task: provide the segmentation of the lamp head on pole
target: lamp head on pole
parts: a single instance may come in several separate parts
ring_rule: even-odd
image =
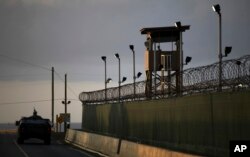
[[[71,103],[71,101],[67,101],[66,105]],[[62,101],[62,104],[65,104],[65,101]]]
[[[181,22],[179,21],[177,22],[175,22],[175,27],[177,28],[181,28]]]
[[[225,57],[229,56],[227,55],[231,53],[232,47],[225,47]]]
[[[143,73],[139,72],[137,74],[137,78],[139,78],[142,74]]]
[[[119,56],[118,52],[117,54],[116,52],[115,57],[118,59],[120,59]]]
[[[157,48],[160,53],[162,51],[160,45],[158,45]]]
[[[188,56],[187,56],[185,60],[186,64],[187,65],[190,61],[191,63],[192,57]]]
[[[109,78],[106,80],[106,83],[110,83],[112,80],[113,79]]]
[[[132,52],[133,51],[134,53],[134,45],[129,45],[129,46]]]
[[[123,77],[121,83],[125,82],[127,78],[125,77]]]
[[[106,56],[102,56],[101,58],[105,63],[106,59]]]
[[[213,11],[218,13],[220,15],[221,14],[220,10],[221,12],[220,5],[218,4],[212,6]]]

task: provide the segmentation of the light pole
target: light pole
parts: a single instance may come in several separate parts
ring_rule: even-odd
[[[182,43],[182,32],[181,28],[182,26],[180,21],[179,21],[175,23],[175,27],[179,29],[179,43],[180,59],[180,73],[179,78],[180,76],[179,81],[180,79],[179,85],[179,89],[180,95],[182,94],[183,78],[183,58]]]
[[[118,53],[116,53],[115,56],[118,60],[118,81],[119,95],[119,103],[120,101],[120,91],[121,81],[120,76],[121,78],[120,69],[120,58]]]
[[[219,16],[219,82],[218,91],[221,92],[222,90],[222,56],[223,58],[222,53],[222,26],[221,22],[222,24],[221,12],[220,5],[219,4],[213,5],[212,8],[215,13],[216,11]]]
[[[67,74],[65,74],[65,99],[66,100],[62,101],[62,104],[66,105],[65,106],[65,111],[64,124],[64,132],[66,132],[67,126],[67,124],[65,118],[67,114],[67,105],[71,103],[71,101],[67,101]]]
[[[106,65],[106,56],[102,56],[101,58],[104,62],[105,66],[105,76],[104,80],[105,86],[105,103],[107,100],[107,76],[106,72],[107,74]]]
[[[52,124],[54,128],[54,67],[52,67],[52,94],[51,92],[52,96]]]
[[[133,79],[134,93],[134,100],[136,96],[136,88],[135,83],[136,79],[135,72],[135,56],[134,45],[129,45],[130,48],[133,54]]]
[[[109,78],[105,81],[106,87],[105,93],[106,91],[105,96],[106,94],[106,103],[108,101],[107,90],[107,84],[113,81],[111,80],[113,79]]]
[[[237,74],[238,72],[238,79],[237,77],[238,83],[238,87],[240,84],[240,69],[241,61],[237,60],[236,63],[236,64],[238,67],[237,72],[238,70]]]
[[[106,80],[106,83],[110,83],[112,80],[113,79],[109,78]]]

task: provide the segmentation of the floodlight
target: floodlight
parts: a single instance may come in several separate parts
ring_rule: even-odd
[[[175,27],[180,28],[181,28],[181,22],[179,21],[175,23]]]
[[[106,61],[106,56],[103,56],[100,58],[104,61]]]
[[[121,83],[125,82],[127,78],[125,76],[124,78],[123,76],[122,81]]]
[[[220,10],[220,5],[218,4],[212,6],[213,11],[219,13],[217,14],[222,14],[220,12],[221,8]]]
[[[158,51],[162,51],[160,47],[160,45],[157,46],[158,50]]]
[[[118,59],[120,59],[119,56],[118,52],[117,54],[116,52],[115,57]]]
[[[106,83],[108,83],[112,82],[112,79],[110,78],[109,77],[106,81]]]
[[[129,45],[130,48],[133,52],[134,50],[134,45]]]
[[[71,103],[71,101],[68,101],[66,105]],[[62,104],[65,104],[65,101],[62,101]]]
[[[225,47],[225,57],[229,56],[228,55],[228,53],[229,55],[232,49],[232,47]]]
[[[191,63],[192,57],[188,56],[187,56],[185,60],[185,61],[187,65],[190,61]]]
[[[137,74],[137,78],[139,78],[142,74],[143,73],[139,72]]]

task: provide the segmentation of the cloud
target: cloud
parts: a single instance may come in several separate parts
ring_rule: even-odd
[[[36,5],[51,7],[54,7],[61,3],[62,4],[66,1],[64,0],[3,0],[2,3],[5,6],[11,7],[24,6],[28,7]]]
[[[27,5],[31,5],[35,4],[47,6],[51,6],[49,7],[55,6],[55,5],[57,1],[58,0],[34,0],[36,1],[32,0],[22,0],[23,3]]]
[[[120,53],[122,60],[122,70],[124,75],[130,77],[131,61],[131,55],[128,48],[128,44],[134,44],[136,48],[136,55],[137,69],[143,71],[143,62],[144,44],[145,36],[140,35],[139,30],[144,27],[152,27],[173,25],[177,20],[186,25],[191,25],[191,29],[184,34],[184,47],[185,55],[194,55],[194,60],[191,64],[197,63],[202,64],[205,60],[209,63],[213,62],[217,56],[217,16],[212,12],[211,5],[215,4],[209,1],[203,2],[196,0],[187,1],[183,0],[159,0],[155,1],[143,0],[1,0],[0,7],[4,4],[20,6],[12,9],[0,9],[0,13],[1,24],[0,29],[1,53],[47,67],[54,66],[60,73],[83,73],[85,76],[75,80],[92,80],[93,78],[97,81],[102,79],[103,67],[103,63],[99,56],[106,55],[108,59],[108,71],[116,70],[117,62],[113,56],[115,52]],[[232,27],[236,30],[248,30],[246,29],[239,29],[235,22],[235,18],[232,18],[229,26],[223,25],[223,33],[230,37],[223,36],[223,42],[230,45],[234,45],[236,31],[232,31]],[[25,73],[29,74],[32,69],[22,68],[25,70],[19,70],[23,65],[15,63],[16,70],[5,71],[4,75],[13,75]],[[231,14],[235,14],[230,7],[234,2],[223,4],[223,22],[226,21],[226,10],[230,10]],[[1,61],[0,65],[13,66],[14,70],[14,63],[5,61],[4,65]],[[109,73],[111,78],[115,78],[117,74]],[[242,42],[237,42],[238,46],[244,48]],[[249,21],[245,21],[244,27],[248,26]],[[242,2],[237,10],[242,10]],[[234,46],[233,46],[235,51],[242,52]],[[247,14],[243,10],[240,14]],[[244,31],[244,38],[248,34]],[[243,42],[248,42],[247,37]],[[34,69],[39,74],[40,70]],[[237,34],[241,33],[237,31]]]

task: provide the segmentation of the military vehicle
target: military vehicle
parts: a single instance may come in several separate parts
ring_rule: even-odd
[[[33,115],[29,117],[23,117],[18,121],[16,121],[16,126],[18,126],[17,133],[17,143],[19,144],[23,144],[25,139],[35,138],[43,140],[45,145],[46,144],[49,145],[51,141],[51,125],[49,119],[43,119],[41,116],[37,115],[37,111],[34,109]]]

